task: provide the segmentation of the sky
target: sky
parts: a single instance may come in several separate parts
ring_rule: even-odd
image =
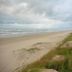
[[[0,22],[1,26],[3,24],[14,24],[16,26],[23,26],[21,25],[25,24],[25,27],[41,28],[50,28],[55,27],[59,27],[63,28],[61,27],[67,27],[65,28],[70,27],[72,28],[72,0],[0,0]]]

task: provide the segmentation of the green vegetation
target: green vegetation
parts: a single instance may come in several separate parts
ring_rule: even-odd
[[[23,49],[18,49],[18,51],[20,51],[24,52],[25,51],[33,53],[33,52],[41,50],[37,48],[29,48],[31,49],[21,48]]]
[[[18,72],[41,72],[38,70],[44,68],[47,69],[54,69],[58,71],[59,72],[72,72],[72,48],[62,48],[60,47],[68,41],[72,41],[72,32],[58,47],[54,50],[51,51],[38,61],[35,62],[29,65],[25,68],[22,68],[22,70]],[[51,62],[51,59],[55,56],[57,55],[63,55],[65,58],[65,60],[60,62],[59,60],[59,62],[55,61]]]
[[[72,41],[72,32],[67,39],[67,41]]]
[[[27,51],[32,52],[34,52],[39,50],[41,49],[35,48],[29,48],[31,49],[27,49]]]
[[[52,69],[54,69],[60,72],[72,72],[72,57],[71,59],[72,55],[72,49],[65,48],[61,48],[61,49],[54,50],[57,52],[54,52],[58,55],[63,55],[65,58],[65,60],[60,62],[59,60],[59,62],[55,61],[52,62],[48,61],[50,62],[46,63],[45,68]],[[54,55],[55,55],[55,54],[54,53]]]

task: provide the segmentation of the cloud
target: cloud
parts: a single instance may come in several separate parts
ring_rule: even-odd
[[[19,3],[15,5],[11,6],[2,6],[0,10],[1,10],[3,13],[5,9],[5,13],[10,14],[8,15],[13,15],[13,16],[18,18],[22,21],[25,20],[23,21],[27,20],[25,21],[29,20],[27,21],[30,22],[34,24],[53,24],[61,22],[62,21],[57,20],[59,21],[53,19],[49,19],[46,15],[46,12],[43,11],[42,13],[37,12],[36,14],[34,7],[33,9],[30,4],[26,2],[21,2],[23,3]]]
[[[72,24],[72,19],[71,21],[72,17],[72,0],[0,0],[0,13],[7,14],[5,15],[8,16],[8,17],[9,20],[9,18],[10,16],[10,20],[12,17],[12,21],[16,22],[17,23],[23,23],[32,24],[30,23],[35,24],[50,24],[47,26],[55,26],[55,24],[58,24],[66,22],[71,22]],[[0,17],[0,20],[1,18],[3,15]],[[6,18],[2,17],[5,19],[7,18],[7,17],[6,17]],[[8,20],[7,19],[7,21],[8,24]]]
[[[53,11],[54,17],[55,17],[62,20],[65,20],[68,21],[66,20],[70,21],[72,21],[68,19],[71,17],[72,17],[72,0],[59,0],[58,5],[57,3],[53,9]]]

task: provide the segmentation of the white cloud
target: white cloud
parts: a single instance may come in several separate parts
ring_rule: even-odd
[[[33,7],[32,9],[29,4],[30,3],[24,2],[22,3],[20,3],[16,5],[10,6],[6,6],[2,8],[4,12],[5,9],[6,13],[7,13],[16,17],[22,20],[26,20],[25,19],[29,21],[34,24],[44,24],[48,24],[49,27],[53,25],[53,24],[57,24],[62,22],[63,21],[53,19],[49,19],[46,15],[46,12],[44,11],[41,13],[36,13]],[[40,25],[39,28],[42,26],[43,27],[45,26],[42,25]]]
[[[50,26],[54,26],[54,24],[59,24],[65,21],[62,21],[72,16],[72,0],[53,0],[55,1],[51,0],[10,0],[10,3],[13,3],[9,6],[10,5],[4,5],[4,4],[0,7],[0,11],[1,11],[13,16],[14,17],[15,17],[23,21],[25,21],[25,20],[29,22],[29,21],[34,24],[48,24],[49,28]],[[41,27],[42,26],[43,28],[43,25],[39,26]]]
[[[28,3],[27,2],[23,2],[21,3],[16,6],[23,8],[27,8],[28,7]]]
[[[69,20],[70,17],[72,17],[72,0],[59,0],[59,2],[54,6],[53,10],[54,18],[55,18],[62,20]]]
[[[34,9],[27,5],[26,8],[23,8],[21,9],[21,7],[19,7],[20,5],[17,6],[18,7],[17,9],[14,10],[19,10],[18,8],[20,8],[20,11],[15,13],[17,17],[19,17],[20,19],[27,19],[30,20],[32,23],[34,23],[34,24],[55,24],[55,23],[61,23],[62,21],[59,20],[50,19],[46,16],[46,12],[42,12],[42,13],[35,13]]]
[[[72,4],[72,0],[64,0],[66,1],[62,0],[64,1],[60,0],[58,4],[56,4],[53,10],[57,13],[71,13],[72,11],[72,6],[71,8]]]
[[[14,10],[14,8],[10,6],[11,7],[7,6],[2,6],[1,8],[0,6],[0,11],[4,12],[8,14],[12,14],[12,13]]]

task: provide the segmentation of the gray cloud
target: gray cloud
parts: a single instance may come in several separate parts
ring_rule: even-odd
[[[6,15],[6,17],[11,19],[15,22],[16,21],[17,22],[21,22],[19,23],[24,22],[22,23],[26,22],[24,23],[30,23],[28,22],[33,23],[44,23],[49,22],[47,21],[45,22],[44,20],[44,22],[41,20],[42,19],[45,20],[43,19],[47,19],[51,20],[49,19],[54,20],[52,19],[65,22],[66,21],[72,21],[72,0],[0,0],[0,13],[3,13],[0,17],[1,20],[2,18],[2,21],[7,18],[2,17],[4,13]],[[24,5],[24,3],[28,3],[28,7],[25,8]],[[35,20],[36,18],[40,20]],[[42,18],[40,19],[38,18]]]

